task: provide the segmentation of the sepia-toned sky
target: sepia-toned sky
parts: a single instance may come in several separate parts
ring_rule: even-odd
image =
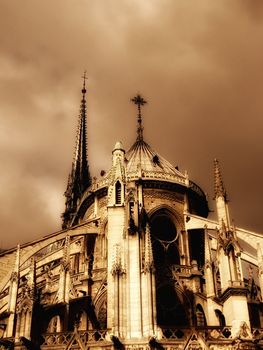
[[[88,150],[90,167],[93,176],[110,167],[112,148],[117,140],[121,140],[127,150],[136,138],[136,111],[130,100],[138,91],[149,102],[143,109],[144,134],[147,142],[158,152],[182,171],[187,169],[191,178],[208,193],[210,209],[214,210],[213,193],[213,160],[216,156],[220,161],[230,202],[230,212],[237,226],[263,233],[263,165],[262,161],[263,95],[263,0],[257,0],[198,0],[22,0],[0,0],[0,248],[7,248],[31,240],[60,229],[60,215],[64,208],[64,193],[73,155],[80,99],[81,77],[86,68],[88,77]]]

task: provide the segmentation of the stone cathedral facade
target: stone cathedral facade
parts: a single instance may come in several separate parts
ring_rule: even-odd
[[[0,256],[0,349],[28,349],[151,350],[260,349],[263,345],[263,240],[261,235],[234,226],[230,218],[227,196],[218,161],[214,161],[215,200],[218,220],[210,220],[207,199],[201,188],[160,155],[144,140],[141,109],[145,102],[139,94],[132,100],[138,109],[137,132],[134,144],[126,151],[121,142],[117,142],[112,151],[112,166],[106,173],[102,171],[99,178],[91,178],[87,157],[86,129],[87,125],[86,91],[84,78],[75,153],[66,191],[66,206],[62,218],[62,230],[4,252]]]

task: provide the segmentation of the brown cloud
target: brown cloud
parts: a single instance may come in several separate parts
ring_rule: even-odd
[[[201,185],[209,194],[211,208],[213,193],[212,161],[215,156],[221,160],[225,181],[231,200],[230,209],[237,225],[261,232],[262,192],[261,188],[263,147],[261,141],[263,101],[261,94],[263,79],[261,66],[263,51],[261,43],[263,32],[263,8],[261,0],[233,1],[156,0],[144,1],[91,0],[23,1],[11,1],[5,0],[1,2],[0,24],[0,130],[1,194],[0,199],[1,245],[5,247],[29,240],[58,229],[60,222],[59,216],[64,204],[63,194],[74,149],[74,141],[80,97],[80,76],[85,68],[88,72],[88,116],[89,158],[93,174],[109,167],[112,148],[116,140],[121,139],[128,148],[135,138],[135,111],[129,100],[132,95],[140,91],[150,103],[144,109],[145,137],[150,144],[172,163],[188,170],[192,179]]]

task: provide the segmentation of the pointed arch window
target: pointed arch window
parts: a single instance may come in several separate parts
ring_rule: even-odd
[[[107,307],[106,300],[101,306],[98,313],[98,319],[101,329],[107,329]]]
[[[196,308],[196,323],[198,327],[202,327],[206,326],[206,318],[202,307],[199,303]]]
[[[220,310],[216,309],[215,312],[215,313],[218,319],[219,323],[219,324],[221,327],[225,327],[226,325],[225,318],[223,314]]]
[[[85,310],[81,310],[76,316],[75,325],[75,327],[76,325],[78,330],[87,330],[88,328],[88,318],[87,314]]]
[[[47,328],[47,330],[48,333],[53,333],[60,332],[61,330],[61,325],[60,316],[58,315],[53,316],[50,320]]]
[[[157,285],[156,295],[157,313],[157,323],[161,328],[186,327],[190,326],[189,313],[188,315],[189,308],[189,304],[185,296],[181,290],[174,288],[174,284],[169,281],[167,283],[160,286]]]
[[[115,203],[117,204],[121,204],[122,194],[122,187],[120,181],[118,180],[115,185]]]
[[[164,208],[163,208],[154,213],[150,220],[151,230],[151,236],[153,253],[155,270],[156,294],[157,323],[161,328],[188,327],[191,323],[190,312],[191,306],[188,298],[184,291],[175,285],[175,272],[181,264],[180,257],[180,243],[178,237],[178,231],[176,225],[175,219],[172,213]]]

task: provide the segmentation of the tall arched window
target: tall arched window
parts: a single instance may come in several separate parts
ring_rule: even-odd
[[[215,312],[215,313],[218,319],[219,323],[219,324],[221,327],[225,327],[226,325],[225,318],[223,314],[220,310],[216,309]]]
[[[251,327],[256,328],[261,328],[260,316],[261,310],[259,309],[261,309],[259,304],[248,303],[248,307],[250,319]]]
[[[175,289],[174,284],[167,283],[161,286],[158,286],[156,292],[157,316],[157,321],[158,325],[165,328],[185,326],[189,326],[189,318],[187,312],[187,307],[184,299],[181,293],[180,293]]]
[[[115,185],[115,203],[117,204],[121,204],[121,197],[122,199],[121,193],[122,195],[121,190],[121,185],[120,181],[117,181]]]
[[[175,287],[174,274],[180,264],[180,258],[178,236],[176,227],[173,216],[167,209],[161,209],[151,217],[151,233],[154,261],[155,269],[156,291],[157,317],[157,321],[158,325],[164,328],[170,327],[185,326],[189,325],[188,305],[186,296],[184,296],[182,291]]]
[[[82,310],[77,316],[77,321],[76,319],[77,327],[80,330],[87,330],[88,328],[88,319],[86,311]]]
[[[48,333],[54,333],[59,332],[61,331],[61,327],[60,316],[58,315],[53,316],[50,320],[47,328],[47,330]]]
[[[102,329],[107,329],[107,295],[106,288],[102,293],[98,300],[98,301],[96,304],[96,309],[97,319],[99,323],[99,328]]]
[[[202,307],[199,303],[196,307],[196,323],[198,327],[201,327],[206,326],[206,318]]]

